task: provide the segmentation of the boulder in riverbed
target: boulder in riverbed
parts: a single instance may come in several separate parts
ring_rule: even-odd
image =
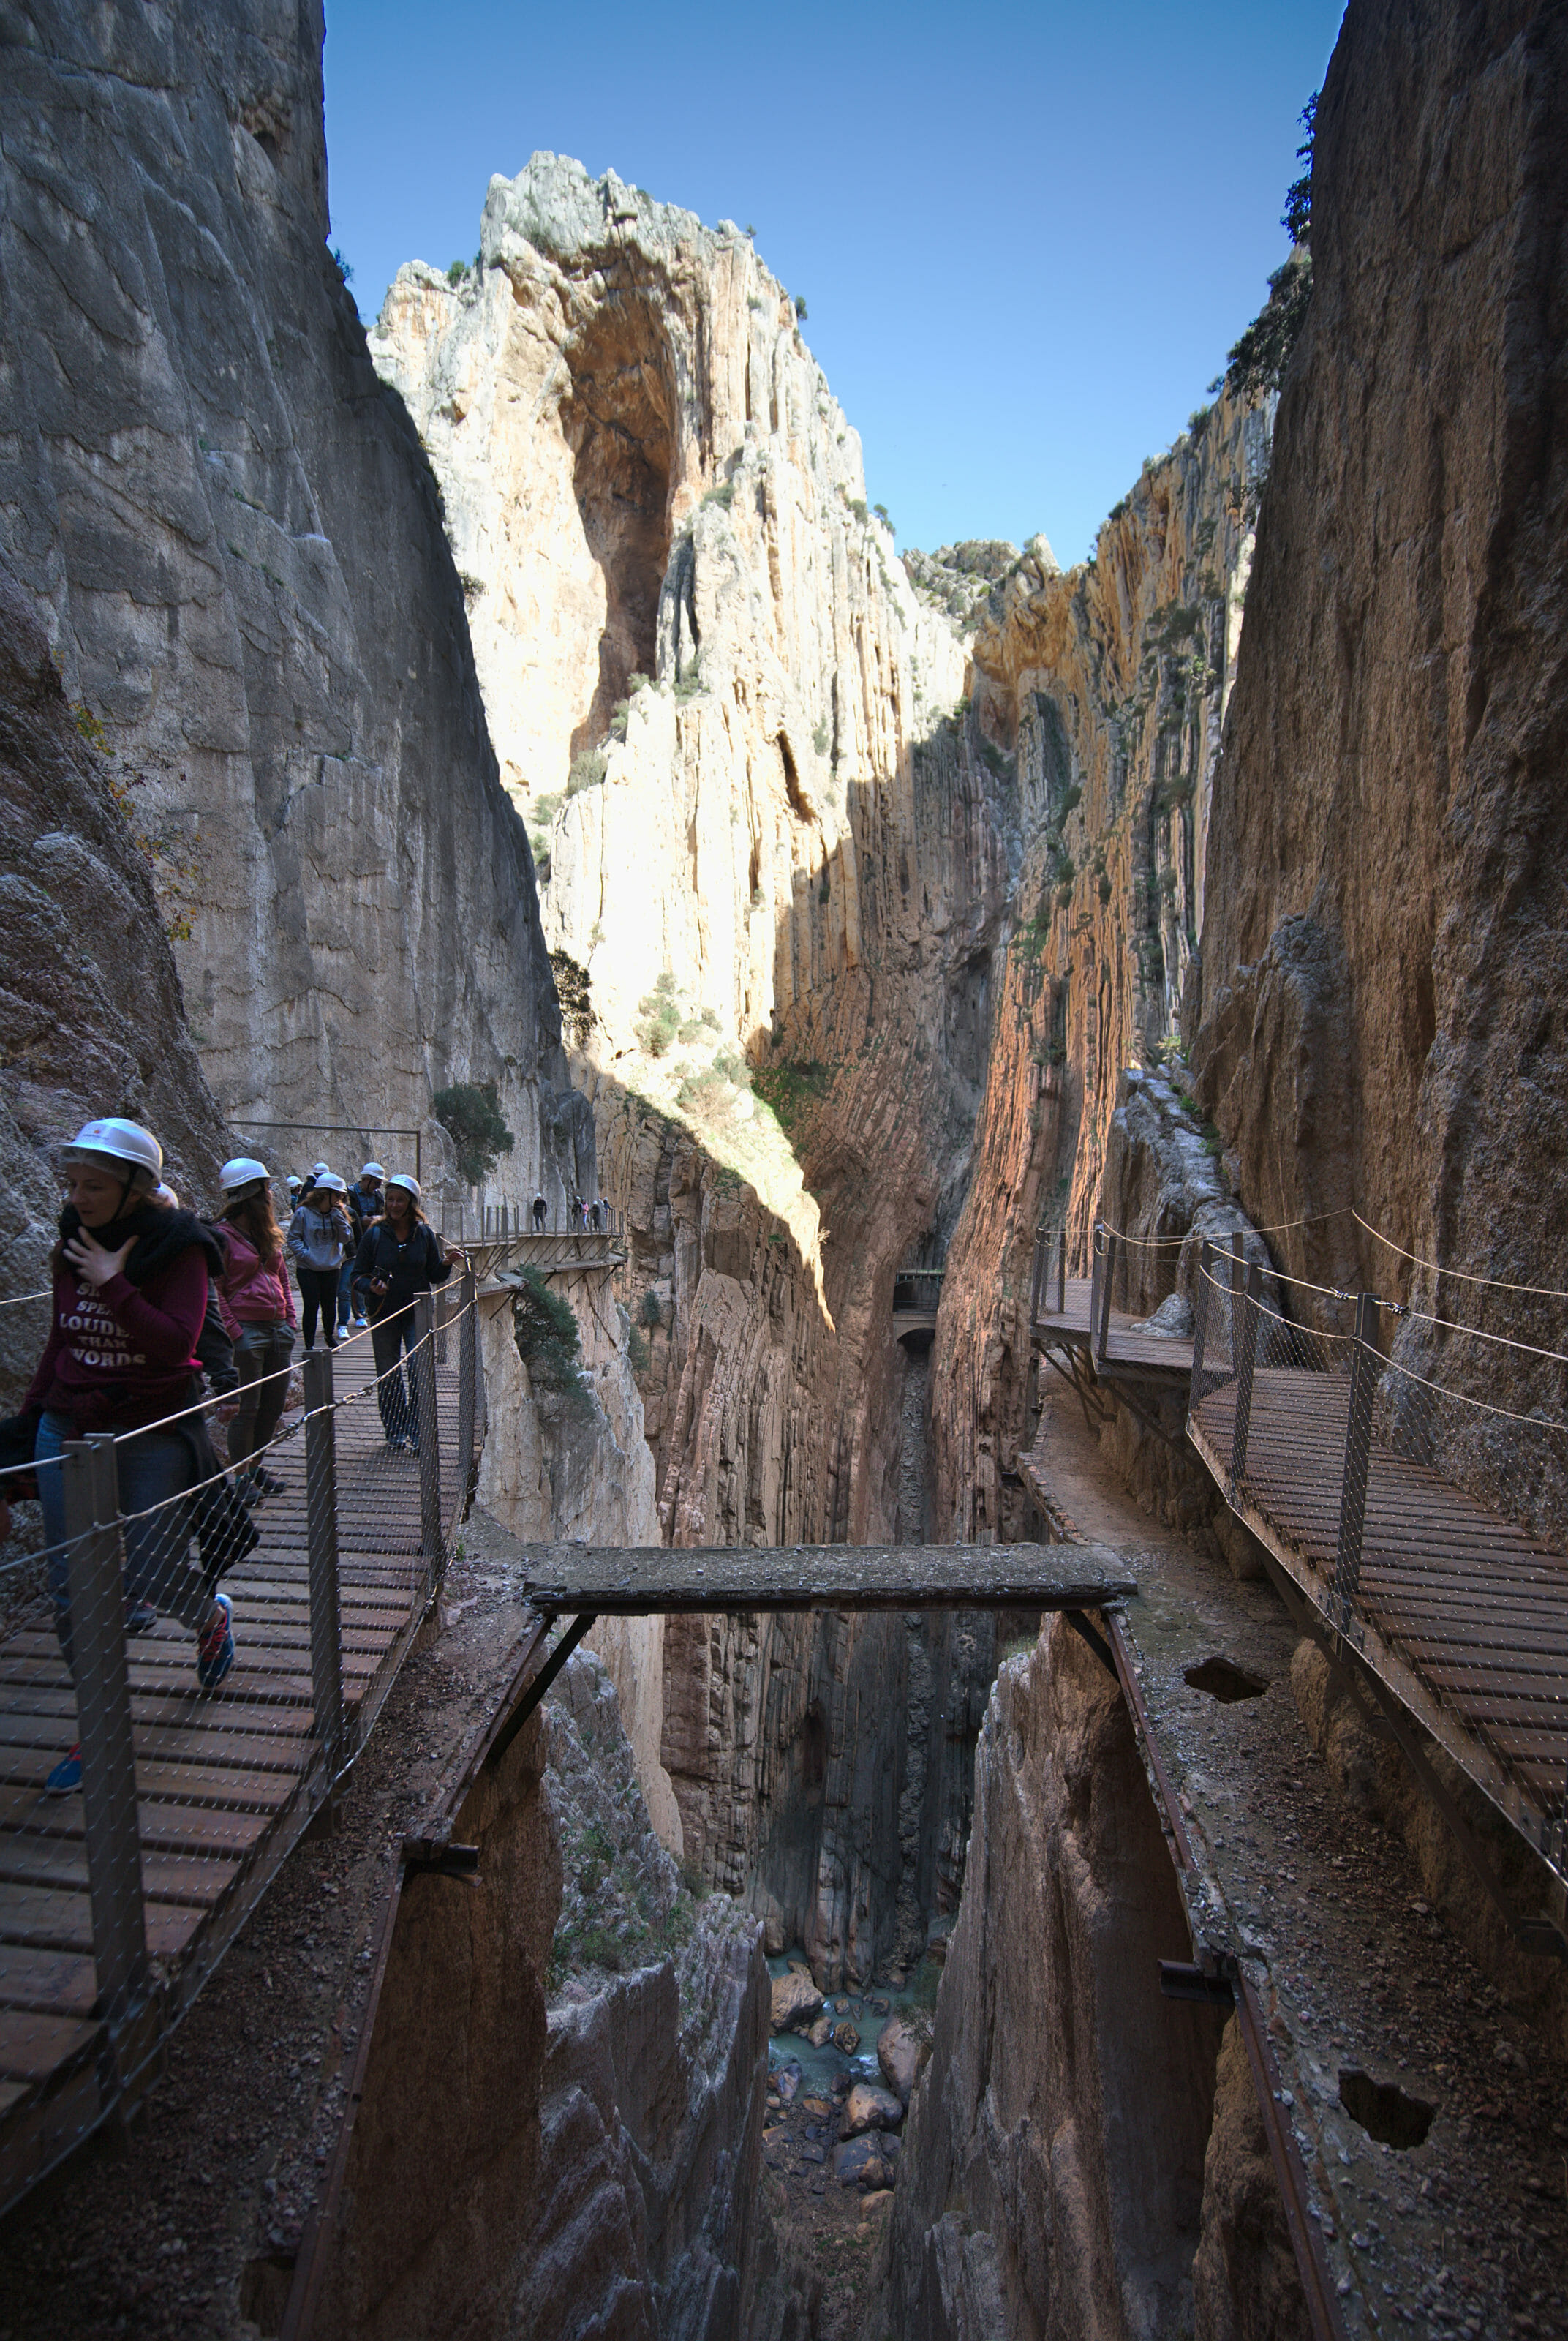
[[[771,1983],[770,2027],[774,2034],[802,2028],[822,2010],[822,1997],[809,1975],[793,1969]]]
[[[847,2139],[869,2130],[882,2131],[898,2127],[904,2119],[904,2107],[898,2097],[889,2090],[869,2083],[858,2083],[850,2089],[840,2120],[840,2137]]]
[[[918,2075],[930,2053],[930,2044],[902,2018],[894,2016],[883,2028],[877,2044],[878,2063],[888,2086],[907,2107]]]

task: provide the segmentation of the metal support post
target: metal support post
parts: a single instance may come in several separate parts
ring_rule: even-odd
[[[1200,1240],[1197,1270],[1193,1354],[1189,1389],[1188,1422],[1202,1398],[1201,1378],[1206,1340],[1209,1301],[1209,1286],[1208,1276],[1211,1248],[1207,1239]]]
[[[1236,1355],[1236,1397],[1231,1469],[1233,1481],[1245,1477],[1258,1331],[1258,1308],[1261,1301],[1261,1270],[1255,1261],[1246,1265],[1236,1305],[1241,1313]]]
[[[428,1291],[413,1301],[416,1346],[409,1363],[412,1377],[419,1440],[422,1548],[433,1584],[443,1573],[446,1557],[441,1501],[439,1438],[433,1350],[434,1301]]]
[[[343,1716],[335,1462],[335,1420],[332,1352],[311,1351],[304,1357],[306,1506],[309,1617],[313,1710],[329,1790],[343,1767]]]
[[[1102,1228],[1105,1249],[1100,1278],[1098,1320],[1096,1330],[1097,1360],[1104,1361],[1107,1356],[1109,1321],[1111,1311],[1116,1240],[1114,1232]]]
[[[134,1744],[124,1629],[124,1567],[114,1435],[100,1433],[65,1444],[63,1470],[73,1658],[83,1778],[82,1791],[98,2014],[113,2027],[124,2022],[146,1987],[148,1969]]]
[[[455,1516],[460,1518],[468,1497],[472,1469],[477,1407],[478,1362],[478,1327],[475,1279],[471,1270],[463,1273],[459,1285],[459,1298],[461,1312],[459,1327],[459,1364],[458,1438],[459,1489]]]
[[[1377,1349],[1377,1303],[1374,1296],[1363,1293],[1357,1298],[1334,1588],[1336,1620],[1343,1633],[1351,1629],[1358,1588],[1365,1529],[1374,1394],[1382,1362]]]
[[[1058,1226],[1057,1287],[1057,1312],[1065,1316],[1066,1305],[1067,1257],[1066,1245],[1066,1220],[1065,1216]]]

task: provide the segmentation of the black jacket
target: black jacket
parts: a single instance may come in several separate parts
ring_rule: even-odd
[[[399,1243],[385,1218],[368,1227],[355,1257],[352,1285],[357,1295],[374,1278],[386,1280],[387,1289],[382,1295],[370,1295],[367,1313],[378,1320],[407,1306],[419,1294],[445,1282],[452,1271],[441,1240],[426,1222],[418,1222],[408,1240]]]

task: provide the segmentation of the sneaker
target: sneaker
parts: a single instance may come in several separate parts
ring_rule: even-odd
[[[65,1797],[80,1789],[82,1782],[81,1748],[78,1742],[49,1774],[45,1785],[47,1794]]]
[[[362,1330],[367,1329],[369,1320],[364,1315],[361,1314],[355,1317],[352,1321],[355,1330]]]
[[[248,1476],[254,1489],[262,1497],[274,1496],[286,1491],[286,1481],[258,1466],[251,1471]]]
[[[134,1601],[127,1607],[125,1618],[125,1630],[127,1634],[137,1635],[147,1633],[154,1629],[158,1620],[158,1613],[154,1606],[145,1601]]]
[[[203,1689],[211,1691],[222,1683],[234,1662],[235,1648],[232,1624],[232,1606],[229,1597],[221,1593],[214,1596],[216,1615],[200,1639],[198,1646],[198,1677]]]

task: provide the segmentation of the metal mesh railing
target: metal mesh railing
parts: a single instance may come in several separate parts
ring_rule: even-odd
[[[0,1496],[38,1495],[45,1549],[24,1563],[38,1586],[0,1641],[0,1709],[7,1785],[0,1837],[0,2076],[21,2091],[7,2108],[5,2199],[34,2181],[111,2108],[217,1959],[291,1843],[338,1793],[439,1584],[471,1489],[482,1400],[475,1282],[471,1273],[330,1350],[283,1363],[249,1385],[263,1400],[227,1459],[237,1415],[233,1399],[207,1399],[136,1430],[74,1438],[47,1415],[37,1461],[0,1473]],[[62,2057],[45,2070],[36,2053],[39,2016],[53,2021]],[[286,1402],[259,1445],[251,1445],[268,1390]],[[94,2058],[92,2087],[64,2086],[78,2048]]]
[[[1312,1308],[1318,1323],[1306,1329],[1272,1304],[1257,1265],[1223,1260],[1206,1245],[1200,1269],[1188,1427],[1234,1504],[1306,1568],[1328,1622],[1364,1649],[1380,1642],[1504,1779],[1543,1853],[1562,1868],[1568,1813],[1568,1562],[1562,1549],[1568,1511],[1568,1420],[1542,1407],[1513,1408],[1444,1377],[1464,1370],[1460,1345],[1488,1340],[1495,1345],[1494,1375],[1512,1351],[1539,1385],[1542,1373],[1568,1373],[1568,1357],[1432,1320],[1370,1294],[1351,1295],[1281,1278],[1292,1304]]]

